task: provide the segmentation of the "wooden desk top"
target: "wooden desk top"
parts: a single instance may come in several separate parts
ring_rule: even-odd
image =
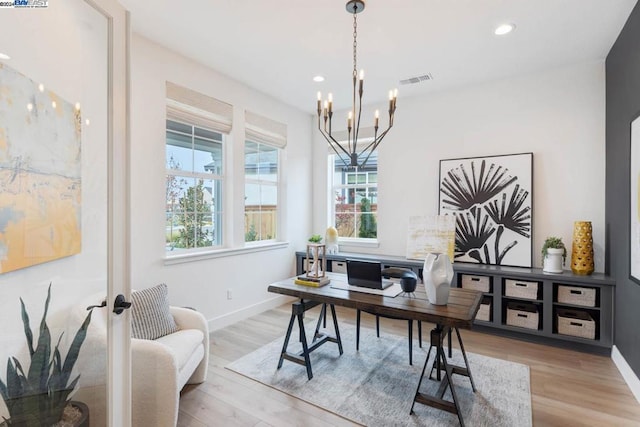
[[[409,297],[402,294],[394,298],[359,292],[332,288],[330,284],[320,287],[314,287],[294,284],[294,277],[271,284],[268,288],[269,292],[281,294],[309,300],[357,309],[370,313],[406,319],[425,321],[446,326],[471,329],[474,319],[482,301],[483,293],[479,291],[452,287],[450,293],[448,304],[444,306],[438,306],[429,304],[423,284],[418,284],[414,297]],[[346,274],[326,273],[332,282],[346,282]]]

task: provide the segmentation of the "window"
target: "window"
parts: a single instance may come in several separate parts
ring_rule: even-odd
[[[377,238],[377,152],[373,152],[364,169],[352,168],[345,168],[344,162],[335,155],[329,155],[329,162],[332,172],[330,185],[333,202],[332,207],[332,221],[338,231],[338,235],[342,238],[360,238],[373,239]]]
[[[283,124],[245,110],[245,202],[244,221],[245,243],[278,239],[278,226],[281,212],[278,208],[279,198],[279,171],[281,167],[281,154],[286,145],[287,139],[287,127]]]
[[[176,251],[217,246],[222,245],[222,229],[223,211],[222,207],[223,173],[223,156],[224,134],[202,127],[167,119],[166,124],[166,251]]]
[[[276,239],[278,204],[278,179],[279,149],[268,145],[247,140],[245,144],[245,242]]]
[[[165,147],[166,151],[166,200],[165,210],[166,222],[164,231],[166,254],[171,255],[183,252],[200,251],[210,248],[223,246],[224,205],[223,192],[225,177],[224,167],[228,154],[225,148],[225,142],[232,128],[233,107],[229,104],[170,82],[166,82],[167,108],[166,133]]]

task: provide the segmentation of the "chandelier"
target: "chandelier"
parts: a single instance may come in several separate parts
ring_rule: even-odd
[[[375,110],[374,121],[374,135],[373,140],[359,144],[364,74],[364,70],[357,71],[357,14],[363,11],[365,7],[365,0],[349,0],[346,4],[346,10],[353,15],[353,73],[352,77],[353,85],[352,107],[348,114],[347,123],[347,136],[346,147],[343,141],[337,141],[332,134],[333,102],[332,93],[328,94],[327,99],[323,101],[321,92],[318,92],[317,106],[318,122],[318,128],[320,132],[327,141],[329,145],[344,164],[346,168],[364,168],[369,158],[376,149],[393,125],[394,115],[396,109],[397,89],[389,92],[389,105],[388,109],[389,119],[387,128],[379,134],[379,110]]]

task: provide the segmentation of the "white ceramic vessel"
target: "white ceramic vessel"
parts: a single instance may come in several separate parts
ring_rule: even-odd
[[[450,291],[450,287],[454,274],[452,264],[447,254],[439,253],[430,253],[426,256],[423,268],[423,279],[428,299],[431,304],[438,305],[446,305],[448,301]]]

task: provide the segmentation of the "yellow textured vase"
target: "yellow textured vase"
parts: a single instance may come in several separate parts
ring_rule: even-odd
[[[581,275],[588,275],[594,272],[593,242],[592,233],[592,225],[590,221],[575,221],[574,224],[571,264],[571,269],[573,273]]]

